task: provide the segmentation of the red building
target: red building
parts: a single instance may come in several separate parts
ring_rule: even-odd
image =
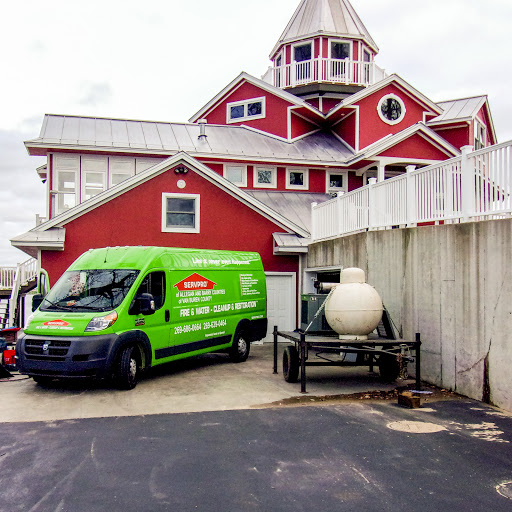
[[[126,245],[153,245],[259,251],[268,275],[270,325],[276,323],[283,329],[296,327],[299,292],[312,290],[304,264],[310,232],[310,205],[365,185],[372,176],[380,181],[406,171],[406,166],[424,166],[459,155],[461,146],[472,145],[478,148],[497,143],[488,102],[485,96],[434,103],[396,74],[388,76],[375,64],[379,49],[348,0],[302,0],[270,55],[272,65],[262,79],[242,73],[185,123],[173,123],[51,115],[45,116],[40,136],[25,143],[30,155],[47,155],[47,165],[37,170],[47,185],[47,220],[11,241],[14,246],[39,259],[40,265],[48,271],[52,284],[77,256],[91,247]]]

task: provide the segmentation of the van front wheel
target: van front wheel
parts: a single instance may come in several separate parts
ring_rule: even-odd
[[[237,363],[246,361],[249,355],[250,351],[250,343],[244,333],[237,330],[233,338],[233,342],[231,347],[229,350],[229,356],[232,361]]]
[[[123,349],[122,350],[118,359],[115,375],[115,380],[118,387],[124,390],[132,390],[137,384],[140,372],[140,357],[138,357],[138,350],[136,346],[130,346]]]

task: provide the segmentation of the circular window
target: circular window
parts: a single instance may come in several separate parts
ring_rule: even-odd
[[[396,124],[403,120],[406,110],[405,106],[402,100],[397,96],[393,94],[390,94],[383,97],[380,101],[377,108],[379,116],[385,123],[390,124]]]

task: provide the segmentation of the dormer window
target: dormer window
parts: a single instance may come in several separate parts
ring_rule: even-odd
[[[266,116],[265,107],[265,97],[261,97],[237,102],[232,102],[227,104],[227,123],[232,123],[263,118]]]
[[[386,124],[393,125],[400,123],[403,119],[405,117],[406,109],[405,105],[401,99],[397,96],[393,94],[388,94],[382,98],[379,102],[377,109],[378,113],[380,117]]]

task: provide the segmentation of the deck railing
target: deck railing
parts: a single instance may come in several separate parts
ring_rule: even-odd
[[[323,82],[350,85],[366,86],[373,85],[387,76],[384,70],[379,67],[373,62],[345,59],[316,58],[309,60],[276,67],[270,67],[263,79],[277,87],[284,88],[305,85],[316,82]]]
[[[409,172],[383,182],[371,184],[312,207],[312,239],[316,241],[345,235],[364,230],[412,226],[424,223],[459,222],[507,217],[512,215],[512,141],[472,152],[470,147],[464,148],[461,156],[427,167]]]

